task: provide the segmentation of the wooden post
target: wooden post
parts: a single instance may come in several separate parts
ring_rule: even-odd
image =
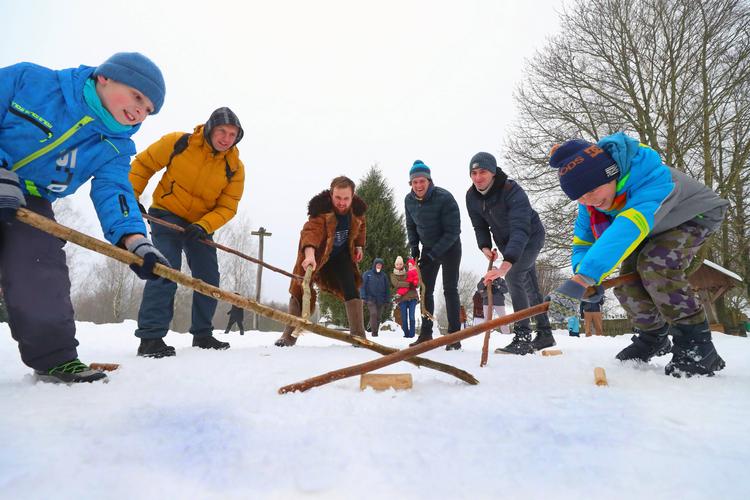
[[[545,350],[541,351],[542,356],[554,356],[561,355],[564,353],[560,350],[555,350],[549,349],[551,350]]]
[[[608,386],[606,375],[604,368],[598,367],[594,367],[594,374],[595,384],[598,386]]]
[[[272,233],[267,232],[265,228],[261,226],[258,231],[252,231],[251,235],[259,237],[259,241],[258,260],[262,262],[263,260],[264,238],[272,236]],[[260,303],[261,286],[263,266],[257,265],[255,302]],[[254,312],[253,319],[253,330],[258,330],[258,314]]]

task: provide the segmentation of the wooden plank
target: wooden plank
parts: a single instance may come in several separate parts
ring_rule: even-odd
[[[542,356],[554,356],[561,355],[564,353],[560,350],[550,349],[549,350],[545,350],[541,351]]]
[[[366,374],[362,374],[360,380],[360,390],[363,390],[367,387],[371,387],[378,392],[392,388],[396,390],[400,390],[411,389],[413,385],[412,375],[408,373],[404,374],[376,374],[368,373]]]
[[[600,367],[594,367],[594,374],[595,384],[598,386],[608,386],[605,370]]]

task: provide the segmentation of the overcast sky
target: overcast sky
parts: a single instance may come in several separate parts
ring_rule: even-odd
[[[292,270],[299,231],[306,218],[306,202],[342,173],[358,181],[373,164],[378,164],[393,187],[400,211],[408,188],[408,169],[417,157],[431,167],[434,183],[453,192],[461,208],[463,253],[462,270],[486,271],[486,262],[477,248],[463,198],[469,184],[468,161],[475,152],[488,151],[499,157],[507,128],[515,115],[512,94],[523,74],[524,63],[558,28],[557,16],[563,0],[517,1],[392,1],[364,2],[353,0],[205,2],[119,1],[24,1],[0,3],[3,22],[0,67],[26,60],[57,69],[86,65],[95,66],[117,51],[142,51],[160,66],[168,88],[161,113],[148,119],[134,138],[139,152],[168,132],[189,130],[206,120],[215,107],[230,106],[240,118],[246,135],[238,147],[247,171],[245,189],[238,216],[251,219],[254,230],[261,225],[274,234],[265,242],[265,261]],[[285,300],[289,279],[268,271],[263,276],[263,299]],[[86,186],[73,195],[75,206],[91,222],[95,217]],[[149,183],[149,195],[159,177]],[[97,224],[95,236],[102,237]]]

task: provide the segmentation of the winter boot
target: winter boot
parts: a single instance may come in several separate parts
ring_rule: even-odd
[[[137,353],[138,356],[158,359],[159,358],[175,356],[176,354],[175,348],[166,344],[162,338],[158,338],[154,339],[141,339],[141,341]]]
[[[674,345],[672,349],[673,356],[671,361],[665,366],[665,374],[679,378],[683,375],[689,378],[694,375],[705,375],[712,376],[715,372],[723,369],[726,365],[724,361],[717,352],[711,340],[711,332],[705,319],[704,322],[696,325],[686,325],[676,324],[672,325]]]
[[[433,338],[432,331],[433,333],[433,322],[427,316],[422,316],[422,323],[419,334],[416,340],[408,345],[411,347],[426,341],[432,340]]]
[[[669,323],[655,330],[643,331],[636,330],[638,334],[631,337],[632,343],[617,354],[616,358],[621,361],[636,360],[647,362],[654,356],[662,356],[670,352],[672,345],[668,337]]]
[[[346,313],[350,328],[350,335],[365,338],[366,336],[365,331],[363,311],[363,301],[360,299],[352,299],[345,302]]]
[[[446,346],[445,350],[448,351],[456,350],[460,350],[462,346],[460,341],[453,343],[446,345]]]
[[[551,347],[557,345],[553,335],[551,331],[546,331],[544,332],[538,332],[532,342],[532,346],[535,351],[539,351],[546,348]]]
[[[522,333],[516,332],[512,341],[509,345],[503,348],[499,348],[495,350],[495,354],[509,354],[522,355],[531,354],[534,352],[534,348],[532,344],[530,332],[524,332]]]
[[[274,345],[279,347],[290,346],[294,346],[296,342],[297,338],[292,336],[295,327],[291,325],[287,325],[284,330],[280,338],[275,341]],[[288,313],[295,316],[301,317],[301,306],[298,300],[292,295],[289,300]]]
[[[74,358],[74,360],[58,365],[46,371],[35,370],[35,376],[36,380],[49,383],[64,383],[69,385],[75,383],[92,382],[101,380],[106,383],[108,379],[107,375],[101,371],[93,370],[79,360]]]
[[[211,335],[205,336],[199,336],[193,335],[192,347],[197,347],[202,349],[206,349],[225,350],[231,348],[229,343],[220,341]]]

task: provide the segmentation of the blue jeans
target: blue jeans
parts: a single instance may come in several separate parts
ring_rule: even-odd
[[[216,249],[197,240],[188,241],[181,232],[152,223],[151,230],[153,243],[164,255],[175,269],[180,269],[182,261],[182,252],[184,251],[193,277],[218,287],[220,278]],[[163,338],[167,334],[174,312],[174,298],[178,284],[163,278],[146,282],[138,317],[138,326],[135,336],[143,339]],[[190,332],[196,336],[210,336],[213,331],[212,321],[217,305],[217,300],[194,291],[192,303],[192,318]],[[167,211],[152,208],[148,211],[153,216],[183,227],[187,225],[186,221]],[[211,234],[208,239],[212,240]]]
[[[415,337],[415,312],[417,301],[416,299],[401,301],[399,305],[402,322],[402,328],[405,337],[410,338]]]

